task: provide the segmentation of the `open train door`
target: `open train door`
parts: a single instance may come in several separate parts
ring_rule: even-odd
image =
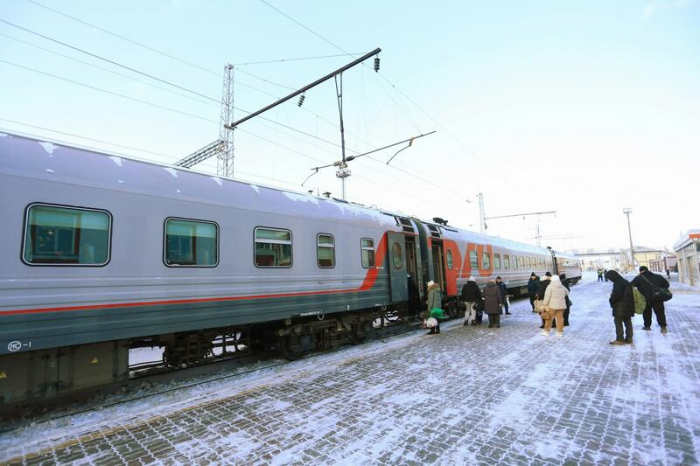
[[[408,301],[408,276],[406,261],[406,250],[404,236],[403,234],[392,232],[387,232],[388,246],[388,264],[390,280],[390,285],[392,302],[403,302]]]

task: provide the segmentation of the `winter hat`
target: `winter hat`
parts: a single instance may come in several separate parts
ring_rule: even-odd
[[[566,275],[562,273],[562,274],[559,275],[560,280],[562,280],[562,281],[566,279]]]
[[[551,281],[554,283],[555,283],[559,282],[560,284],[560,278],[556,275],[555,275],[551,277]]]
[[[548,277],[552,277],[552,275],[548,270],[545,275]]]
[[[536,277],[537,276],[533,271],[531,274],[531,277]]]
[[[468,280],[469,281],[475,281],[475,278],[472,276],[470,276]]]
[[[641,273],[645,272],[649,270],[646,266],[642,266],[639,268],[639,272]]]
[[[497,280],[501,280],[502,279],[501,276],[497,276],[496,279]]]
[[[427,285],[429,287],[434,285],[435,284],[434,281],[433,282],[432,280],[428,282]]]

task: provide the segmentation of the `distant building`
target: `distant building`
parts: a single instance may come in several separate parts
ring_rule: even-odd
[[[690,230],[681,236],[681,237],[674,245],[674,250],[676,253],[678,262],[679,280],[683,283],[693,286],[700,285],[700,229]]]
[[[651,269],[650,265],[652,261],[658,261],[674,254],[659,248],[651,248],[643,246],[636,246],[634,249],[634,265],[630,260],[630,252],[629,248],[625,249],[620,248],[598,249],[581,249],[570,251],[582,260],[583,270],[612,269],[623,271],[628,271],[637,270],[639,266],[645,265]]]
[[[649,261],[649,269],[653,272],[664,273],[668,270],[670,272],[678,272],[677,265],[677,259],[675,254],[667,253],[667,255],[661,259],[654,259]]]

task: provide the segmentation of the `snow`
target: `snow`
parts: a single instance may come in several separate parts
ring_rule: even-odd
[[[123,160],[121,157],[115,156],[109,156],[109,157],[117,166],[122,167],[123,165]]]
[[[250,184],[252,185],[248,185],[255,191],[256,191],[257,194],[260,194],[260,188],[258,186],[254,185]]]
[[[174,177],[177,178],[178,176],[178,172],[174,168],[168,167],[163,167],[163,171],[164,170],[169,173]]]
[[[320,201],[315,197],[307,195],[303,195],[289,192],[284,192],[283,190],[282,194],[289,199],[296,202],[305,202],[314,204],[318,206]]]
[[[212,175],[211,179],[219,185],[219,187],[222,187],[223,185],[221,178],[213,176]]]
[[[3,137],[7,137],[9,136],[5,133],[1,133],[0,131],[0,137],[5,138]]]
[[[39,142],[38,144],[44,149],[51,159],[53,156],[53,154],[57,147],[55,144],[48,142]]]

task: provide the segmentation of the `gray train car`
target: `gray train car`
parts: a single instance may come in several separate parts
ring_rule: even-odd
[[[289,192],[180,169],[11,134],[0,134],[0,218],[4,219],[0,247],[0,405],[56,396],[126,379],[129,375],[128,349],[143,346],[164,347],[164,362],[171,367],[184,367],[205,360],[222,336],[243,341],[244,347],[274,349],[292,360],[310,351],[362,340],[371,331],[373,319],[387,311],[415,317],[424,303],[426,281],[440,282],[447,298],[445,305],[456,312],[460,288],[471,275],[481,284],[500,274],[513,291],[525,285],[530,272],[557,271],[558,255],[550,250],[500,239],[342,201]]]

